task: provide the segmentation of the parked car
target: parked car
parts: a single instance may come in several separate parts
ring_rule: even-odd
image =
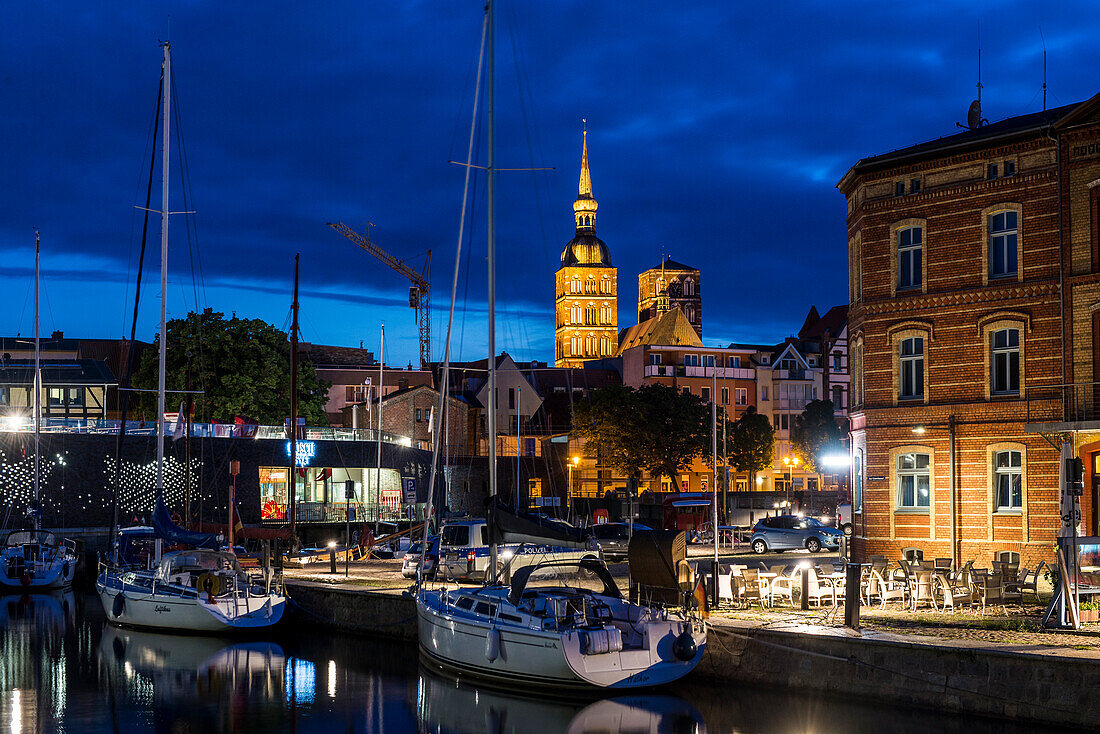
[[[849,538],[852,534],[852,508],[851,504],[840,504],[837,508],[837,527]]]
[[[629,534],[629,526],[625,521],[593,525],[590,529],[592,534],[596,540],[604,560],[624,560],[628,557]],[[634,523],[634,531],[652,529],[640,523]]]
[[[407,578],[415,578],[422,554],[423,541],[415,541],[404,554],[402,569],[402,575]],[[423,578],[434,578],[439,562],[439,536],[433,536],[428,539],[428,548],[424,556],[424,563]]]
[[[838,549],[843,531],[830,527],[813,518],[784,515],[763,519],[756,523],[750,540],[750,544],[754,553],[760,554],[770,551],[779,551],[804,548],[815,554],[823,548],[834,551]]]

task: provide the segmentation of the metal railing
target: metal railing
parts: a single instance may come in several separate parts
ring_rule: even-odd
[[[1064,423],[1100,421],[1100,382],[1082,382],[1068,384],[1034,387],[1025,389],[1026,423]]]
[[[290,439],[284,426],[262,425],[243,425],[208,423],[190,423],[190,436],[196,438]],[[301,440],[375,441],[380,438],[383,442],[411,446],[412,442],[409,437],[377,430],[327,427],[301,427]],[[43,418],[41,428],[43,432],[58,433],[118,435],[122,421],[111,419]],[[0,418],[0,432],[33,432],[33,419],[28,416],[17,415]],[[126,434],[134,436],[155,436],[157,431],[156,421],[126,421]],[[173,435],[176,425],[174,421],[165,421],[165,436]]]
[[[720,379],[740,379],[751,380],[755,378],[755,370],[751,368],[729,367],[670,365],[651,365],[644,366],[644,377],[705,377],[710,378],[716,376]]]

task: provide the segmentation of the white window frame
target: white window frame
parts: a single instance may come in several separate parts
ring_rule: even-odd
[[[989,280],[1000,279],[1012,279],[1018,276],[1019,263],[1018,254],[1019,230],[1019,213],[1013,209],[1006,209],[989,214],[987,221],[989,244]],[[1001,271],[995,270],[995,261],[998,254],[1003,256],[1005,269]],[[1008,270],[1007,265],[1010,258],[1015,261],[1012,268]],[[1011,216],[1012,221],[1010,227],[1007,220]],[[1003,218],[1002,222],[998,225],[998,218]]]
[[[898,340],[898,363],[899,367],[898,384],[898,396],[900,400],[911,400],[924,399],[928,386],[924,384],[924,344],[925,340],[923,336],[911,336]],[[919,342],[920,351],[909,354],[905,354],[906,346],[915,342]],[[919,379],[920,390],[915,392],[916,384]],[[916,344],[911,348],[915,349]]]
[[[898,229],[896,233],[897,267],[897,278],[896,287],[898,291],[907,290],[918,290],[923,288],[923,226],[913,225]],[[903,280],[904,274],[903,264],[908,260],[910,277],[907,282]],[[919,242],[913,243],[913,233],[917,233]],[[902,241],[908,237],[908,244]]]
[[[1021,451],[1013,449],[994,451],[992,466],[994,481],[993,492],[996,512],[1021,513],[1023,508],[1023,456]],[[1001,465],[1002,458],[1007,461],[1006,465]]]
[[[929,454],[917,452],[900,454],[896,460],[895,468],[897,480],[897,508],[902,511],[913,511],[928,512],[931,506],[932,480],[930,468],[931,464],[931,458]],[[921,502],[921,481],[922,477],[924,481],[924,502]],[[905,497],[908,491],[912,492],[911,498]],[[904,466],[906,461],[910,461],[912,466]],[[920,465],[923,458],[923,466]]]
[[[1020,340],[1020,328],[1007,327],[990,332],[990,393],[996,396],[1020,394],[1020,361],[1021,357]],[[1005,335],[1005,344],[998,347],[997,340],[999,335]]]

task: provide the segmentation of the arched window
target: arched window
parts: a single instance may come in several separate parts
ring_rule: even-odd
[[[684,296],[695,296],[695,284],[693,278],[687,278],[684,283]]]

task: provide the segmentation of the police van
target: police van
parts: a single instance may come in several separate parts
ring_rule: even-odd
[[[441,527],[439,554],[440,563],[437,578],[471,581],[486,581],[490,562],[488,526],[484,518],[458,521],[449,521]],[[504,582],[517,568],[550,560],[575,560],[599,558],[599,551],[524,543],[520,544],[503,544],[497,546],[497,577]]]

